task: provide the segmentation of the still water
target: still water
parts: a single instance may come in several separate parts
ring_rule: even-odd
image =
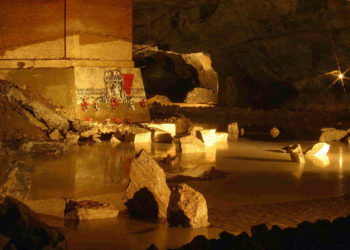
[[[281,148],[294,142],[267,142],[247,140],[242,140],[236,143],[220,143],[213,147],[207,148],[203,153],[187,154],[182,155],[176,152],[176,146],[172,144],[127,144],[111,145],[107,143],[77,146],[65,155],[55,156],[23,156],[23,160],[32,165],[33,169],[31,173],[31,186],[25,201],[33,210],[41,214],[42,219],[52,225],[64,227],[67,232],[68,244],[68,249],[145,249],[153,242],[161,249],[178,247],[192,240],[194,236],[201,234],[212,238],[217,236],[221,229],[213,227],[196,229],[168,228],[167,224],[157,224],[131,219],[127,215],[121,198],[128,182],[129,166],[130,160],[137,151],[144,149],[152,154],[155,159],[160,160],[169,154],[181,156],[181,175],[186,175],[194,177],[200,176],[212,167],[226,172],[227,176],[220,179],[208,181],[189,181],[189,185],[204,194],[209,209],[214,208],[217,213],[227,208],[241,205],[303,200],[342,195],[350,192],[350,149],[347,144],[339,143],[332,143],[328,156],[320,158],[312,157],[307,157],[304,166],[290,161],[289,154],[278,152]],[[118,218],[113,219],[82,222],[77,226],[64,225],[63,216],[64,198],[87,199],[111,203],[117,206],[121,212]],[[300,144],[305,151],[316,142],[310,141],[305,141]],[[1,168],[5,168],[7,159],[3,159]],[[177,173],[167,173],[169,178]],[[209,222],[211,216],[209,212]]]

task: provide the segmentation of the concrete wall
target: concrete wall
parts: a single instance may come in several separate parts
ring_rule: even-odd
[[[0,42],[0,59],[74,59],[132,61],[132,0],[29,0],[13,0],[9,1],[0,1],[0,19],[1,23],[0,30],[1,37]]]

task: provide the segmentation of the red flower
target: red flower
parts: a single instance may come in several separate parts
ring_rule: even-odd
[[[85,121],[92,121],[92,119],[90,117],[86,116],[84,118]]]
[[[122,122],[119,118],[115,118],[114,121],[114,123],[119,124]]]
[[[142,106],[140,107],[144,107],[142,108],[146,107],[147,103],[147,102],[144,98],[138,103]]]

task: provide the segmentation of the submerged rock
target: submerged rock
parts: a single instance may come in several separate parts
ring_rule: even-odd
[[[28,142],[22,143],[20,147],[20,152],[23,153],[46,153],[53,154],[62,153],[68,151],[69,146],[65,143],[57,142],[37,141],[30,141]]]
[[[155,219],[162,220],[166,218],[170,194],[170,191],[167,185],[165,174],[163,170],[152,157],[152,156],[143,150],[142,150],[131,160],[130,175],[130,180],[125,192],[123,199],[128,209],[129,214],[132,216],[140,217],[144,219],[149,219],[153,220]]]
[[[326,155],[328,152],[330,148],[330,145],[324,142],[320,142],[322,143],[318,143],[314,145],[313,146],[311,149],[307,150],[306,154],[309,155]]]
[[[80,201],[69,200],[65,208],[64,212],[64,216],[66,220],[86,220],[97,219],[114,218],[118,217],[119,211],[115,206],[106,203],[102,203],[94,201],[90,201],[86,200]]]
[[[305,163],[305,159],[300,144],[294,144],[296,145],[289,146],[288,150],[290,154],[291,160],[298,163]]]
[[[319,141],[323,142],[332,141],[339,141],[346,137],[347,135],[347,131],[345,130],[340,130],[333,128],[322,128],[321,131],[322,132],[320,137],[319,140]]]
[[[10,196],[15,198],[19,200],[23,200],[26,199],[31,186],[31,167],[21,161],[15,160],[10,163],[7,167],[3,169],[1,181],[0,192],[0,197]]]
[[[186,184],[179,184],[172,189],[168,210],[168,223],[172,226],[195,227],[204,227],[208,226],[208,213],[206,201],[203,195],[190,187]]]
[[[65,238],[58,228],[51,227],[41,222],[38,216],[27,206],[14,198],[8,196],[0,201],[0,233],[5,236],[11,239],[11,243],[20,249],[60,249],[60,243],[64,241]]]

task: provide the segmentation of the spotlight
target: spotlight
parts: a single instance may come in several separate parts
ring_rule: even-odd
[[[338,79],[342,80],[344,78],[344,74],[340,73],[338,76]]]

